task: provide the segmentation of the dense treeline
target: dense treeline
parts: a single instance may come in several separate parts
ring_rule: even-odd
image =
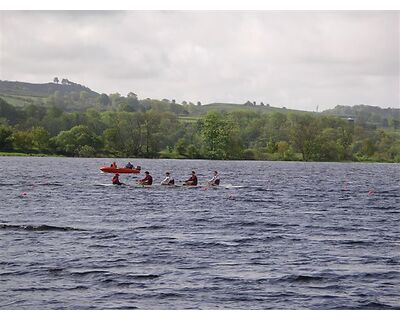
[[[145,100],[139,101],[134,93],[122,98],[117,94],[103,97],[103,104],[116,105],[114,109],[106,111],[91,108],[81,112],[66,112],[57,107],[48,107],[31,104],[24,107],[15,107],[0,99],[0,151],[8,151],[55,154],[86,157],[99,156],[132,157],[151,157],[229,159],[330,161],[377,161],[400,162],[400,132],[394,128],[382,129],[373,128],[337,117],[311,113],[273,112],[269,113],[247,110],[227,112],[209,112],[201,118],[186,118],[181,116],[189,114],[190,105],[178,105],[171,101]]]

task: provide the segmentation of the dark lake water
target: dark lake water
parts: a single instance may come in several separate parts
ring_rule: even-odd
[[[98,167],[111,163],[112,159],[0,157],[0,309],[7,309],[186,309],[400,309],[400,168],[399,164],[319,163],[226,161],[135,160],[131,162],[151,172],[156,182],[160,182],[166,170],[171,170],[176,180],[187,179],[192,169],[197,171],[201,183],[210,178],[214,169],[220,172],[223,186],[217,189],[203,188],[134,188],[136,176],[121,175],[121,181],[132,185],[122,187],[109,185],[112,175],[100,173]],[[117,164],[125,163],[126,159],[118,159]]]

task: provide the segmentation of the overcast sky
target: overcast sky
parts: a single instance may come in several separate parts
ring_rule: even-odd
[[[24,81],[39,83],[52,81],[55,76],[83,84],[98,92],[107,94],[117,92],[125,95],[130,91],[137,93],[139,98],[172,99],[206,103],[217,102],[243,103],[248,100],[267,103],[276,106],[314,111],[317,105],[322,110],[341,104],[351,105],[358,104],[378,105],[382,107],[400,107],[400,16],[399,11],[362,12],[230,11],[107,11],[100,12],[80,11],[48,11],[44,12],[0,11],[0,79]]]

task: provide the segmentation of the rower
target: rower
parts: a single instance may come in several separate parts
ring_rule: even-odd
[[[166,172],[166,176],[162,182],[161,181],[161,185],[174,185],[174,179],[171,177],[170,172]]]
[[[196,186],[198,182],[197,175],[196,177],[195,171],[192,171],[191,176],[189,179],[184,182],[184,185],[189,185]]]
[[[112,184],[117,185],[122,185],[122,184],[119,180],[119,175],[117,172],[112,179]]]
[[[208,184],[211,186],[219,186],[220,182],[220,178],[218,172],[216,171],[214,171],[214,175],[211,180],[208,181]]]
[[[139,180],[138,181],[139,184],[144,185],[152,185],[153,179],[151,175],[150,175],[148,171],[145,172],[145,177],[143,179]]]

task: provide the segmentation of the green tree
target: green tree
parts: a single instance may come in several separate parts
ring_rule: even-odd
[[[222,114],[215,112],[210,112],[200,121],[201,128],[201,132],[204,141],[206,154],[207,157],[213,159],[222,159],[237,158],[241,156],[242,146],[238,132],[239,132],[238,128],[233,121],[225,119]]]
[[[53,100],[54,106],[58,107],[59,108],[65,108],[66,106],[66,105],[63,92],[56,90],[53,95]]]
[[[29,151],[33,149],[33,140],[31,131],[21,131],[17,130],[19,131],[14,131],[12,138],[13,144],[13,148],[16,150],[25,151]]]
[[[199,157],[200,155],[197,148],[192,144],[189,144],[187,147],[187,154],[188,158],[193,159],[195,159]]]
[[[45,107],[39,106],[32,104],[27,105],[29,106],[24,107],[23,112],[25,113],[25,117],[29,119],[30,118],[34,119],[35,122],[38,122],[42,120],[46,114],[46,110],[47,111]]]
[[[319,148],[320,146],[317,139],[320,133],[319,125],[317,119],[310,115],[291,114],[291,119],[292,124],[291,133],[291,138],[293,145],[302,155],[302,159],[305,161],[314,160],[319,152]]]
[[[210,112],[201,120],[201,131],[206,147],[206,156],[212,159],[221,159],[225,158],[224,151],[228,142],[228,132],[225,131],[225,122],[220,113],[214,112]]]
[[[391,122],[391,126],[392,126],[394,130],[398,130],[400,127],[400,119],[393,119],[392,117]]]
[[[111,103],[110,99],[109,98],[106,93],[105,95],[104,93],[100,95],[98,99],[99,99],[99,102],[101,106],[105,107],[110,105]]]
[[[126,105],[133,111],[141,111],[141,105],[136,94],[132,92],[129,92],[126,99]]]
[[[110,94],[109,97],[113,108],[118,108],[120,103],[121,103],[125,100],[124,99],[119,93],[112,93],[114,94]]]
[[[120,112],[114,113],[105,113],[103,116],[105,122],[107,123],[108,127],[103,133],[103,139],[106,149],[114,154],[122,156],[143,156],[142,149],[144,142],[143,132],[144,118],[142,113],[136,113]]]
[[[279,153],[281,160],[286,159],[287,154],[289,150],[290,145],[289,144],[287,141],[280,141],[276,144],[278,155]]]
[[[48,150],[49,146],[49,142],[50,136],[47,130],[42,127],[35,127],[31,130],[32,140],[32,146],[40,151],[44,151]]]
[[[144,114],[143,130],[145,143],[144,144],[144,155],[147,157],[153,157],[157,154],[160,149],[160,141],[162,134],[159,129],[160,124],[161,122],[161,118],[160,113],[153,111],[149,111]]]
[[[58,150],[68,155],[79,155],[80,151],[83,146],[89,146],[97,149],[101,146],[101,142],[99,138],[89,130],[87,126],[79,125],[74,127],[67,131],[62,131],[54,138],[54,142]]]
[[[126,156],[131,156],[135,154],[131,154],[128,150],[126,153],[126,149],[125,146],[121,140],[119,138],[119,132],[118,128],[107,128],[103,133],[102,138],[105,148],[105,150],[109,153],[117,155]]]
[[[12,149],[12,139],[13,131],[12,127],[6,125],[0,124],[0,150],[3,151],[8,151]]]
[[[337,161],[343,158],[343,151],[340,144],[338,143],[339,137],[339,133],[337,129],[331,128],[324,128],[320,134],[317,138],[319,148],[318,150],[318,154],[314,155],[314,159],[320,161]]]
[[[20,111],[20,110],[6,102],[4,99],[0,98],[0,118],[2,118],[6,119],[8,124],[13,125],[19,123],[20,123],[23,118],[23,116]]]
[[[187,147],[187,143],[186,143],[185,139],[181,138],[176,142],[175,147],[175,151],[176,151],[178,155],[185,155]]]
[[[107,126],[102,120],[100,111],[99,113],[95,108],[90,108],[86,110],[86,111],[83,118],[84,119],[82,124],[86,125],[89,129],[97,135],[102,135],[103,131],[107,128]]]
[[[96,155],[96,151],[94,147],[86,145],[82,146],[81,146],[78,153],[80,157],[94,157]]]
[[[363,155],[365,155],[369,157],[373,155],[375,153],[376,149],[375,142],[373,138],[368,138],[362,141],[362,147],[361,151]]]
[[[272,154],[276,152],[277,150],[277,145],[273,138],[271,136],[270,138],[267,145],[267,152]]]

